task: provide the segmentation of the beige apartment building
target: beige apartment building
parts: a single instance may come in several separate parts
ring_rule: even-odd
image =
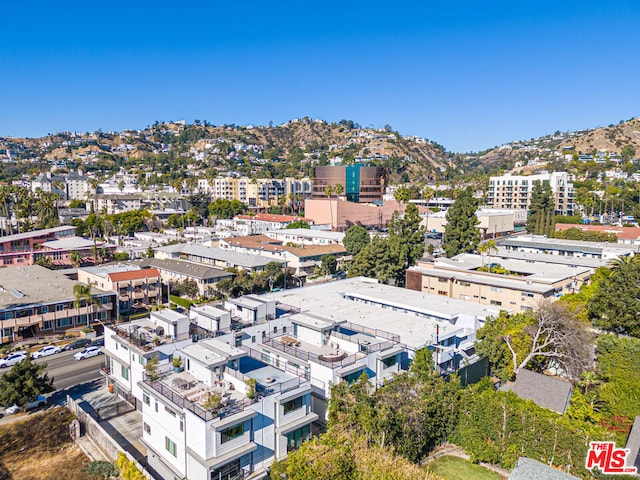
[[[524,176],[516,176],[508,174],[501,176],[491,176],[487,194],[487,206],[491,208],[514,209],[528,210],[531,196],[535,182],[549,183],[555,199],[555,206],[556,214],[567,215],[572,215],[574,210],[574,195],[573,184],[569,180],[569,174],[565,172],[553,172]]]
[[[417,265],[408,269],[406,275],[406,285],[409,289],[493,306],[509,311],[518,312],[533,309],[541,300],[558,298],[562,295],[576,291],[589,280],[594,268],[582,266],[572,266],[539,262],[530,262],[526,260],[507,259],[469,254],[462,254],[450,259],[440,258],[430,261],[419,261]],[[482,266],[499,264],[509,274],[500,274],[481,271]]]

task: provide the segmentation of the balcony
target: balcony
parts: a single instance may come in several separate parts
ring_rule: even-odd
[[[136,300],[139,300],[144,298],[145,296],[145,294],[143,290],[141,289],[135,289],[132,295],[132,298]]]

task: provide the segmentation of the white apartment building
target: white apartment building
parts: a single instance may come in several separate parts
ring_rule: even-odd
[[[78,168],[78,171],[72,171],[67,175],[65,179],[67,195],[67,199],[72,200],[86,200],[91,188],[89,177],[83,174],[82,170]]]
[[[573,185],[569,180],[569,174],[565,172],[553,172],[524,176],[517,176],[508,174],[501,176],[491,176],[487,196],[487,206],[492,208],[528,210],[531,196],[535,182],[549,183],[555,199],[556,214],[567,215],[572,215],[574,210],[574,194]]]

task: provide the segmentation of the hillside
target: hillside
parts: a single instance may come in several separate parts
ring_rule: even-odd
[[[588,154],[594,154],[599,151],[604,151],[621,155],[630,148],[635,152],[631,157],[637,156],[640,152],[640,116],[615,125],[573,132],[559,132],[525,141],[515,141],[473,156],[475,160],[487,166],[499,166],[503,168],[511,168],[515,162],[525,162],[537,159],[541,161],[560,159],[563,152],[572,149],[579,155]]]
[[[72,168],[81,164],[88,165],[99,163],[114,167],[118,165],[131,166],[134,161],[142,166],[155,158],[166,156],[169,161],[179,157],[194,162],[198,167],[215,169],[221,171],[237,171],[249,175],[268,175],[263,166],[270,162],[284,162],[290,164],[287,174],[309,174],[311,166],[342,161],[346,163],[360,162],[389,166],[392,181],[424,181],[435,178],[449,167],[452,155],[440,145],[418,137],[404,137],[388,128],[381,130],[363,128],[351,121],[344,120],[336,124],[303,117],[277,126],[215,126],[199,121],[192,125],[181,122],[156,123],[142,130],[126,130],[121,132],[61,133],[39,138],[0,138],[0,155],[12,151],[16,160],[45,161],[50,163],[63,162]]]

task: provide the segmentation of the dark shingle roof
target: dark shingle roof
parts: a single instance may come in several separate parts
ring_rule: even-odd
[[[513,384],[508,384],[500,389],[507,391],[512,391],[522,398],[532,400],[539,406],[550,409],[562,414],[568,406],[572,391],[572,387],[570,383],[557,378],[522,369],[518,374],[516,380]]]

